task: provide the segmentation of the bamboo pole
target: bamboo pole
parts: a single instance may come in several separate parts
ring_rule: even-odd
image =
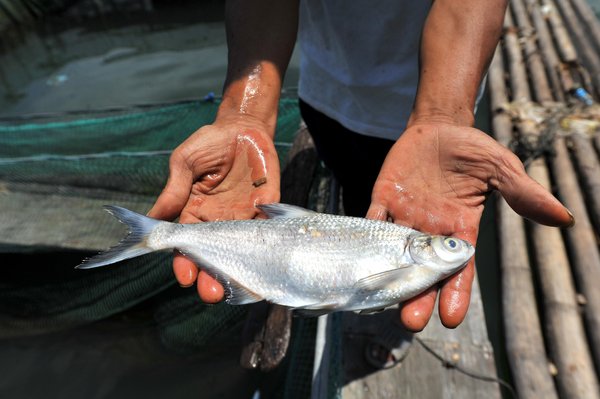
[[[584,315],[593,356],[597,366],[600,365],[600,291],[597,284],[600,280],[600,256],[593,228],[586,210],[585,201],[577,180],[577,176],[569,157],[565,139],[561,138],[555,140],[554,146],[555,154],[551,162],[553,174],[555,178],[561,200],[573,214],[577,224],[566,231],[566,238],[572,254],[573,273],[581,292],[585,297]]]
[[[522,0],[511,0],[510,4],[518,26],[521,33],[521,43],[524,51],[532,87],[533,97],[541,104],[547,103],[553,100],[546,75],[540,52],[536,43],[536,37],[534,34],[534,30]]]
[[[561,57],[564,62],[576,64],[578,61],[577,53],[567,30],[561,18],[556,5],[553,0],[543,0],[543,5],[546,11],[545,13],[556,41]]]
[[[550,30],[540,10],[540,6],[538,0],[525,0],[525,6],[529,11],[541,51],[543,55],[542,59],[546,66],[546,70],[552,87],[554,98],[561,102],[565,101],[565,93],[573,89],[574,83],[570,73],[569,68],[561,63],[557,50],[555,48]]]
[[[586,340],[582,321],[578,311],[577,301],[565,247],[559,229],[532,223],[531,228],[531,236],[535,257],[534,261],[542,293],[546,332],[550,352],[558,370],[557,381],[560,392],[567,397],[577,397],[600,398],[598,385]],[[506,34],[507,52],[512,70],[517,74],[511,76],[511,85],[514,93],[525,94],[519,100],[529,102],[531,98],[525,73],[519,46],[515,36],[515,30],[512,26],[508,12],[506,20],[508,27]],[[528,170],[531,177],[550,191],[551,184],[545,160],[540,158],[532,162]],[[538,128],[534,122],[526,120],[519,120],[516,125],[521,135],[534,136],[539,134]]]
[[[557,4],[566,23],[576,42],[577,46],[580,50],[587,67],[590,71],[594,83],[596,88],[600,88],[600,56],[591,44],[586,33],[577,17],[573,8],[567,0],[556,0],[555,4]]]
[[[594,11],[586,0],[571,0],[572,4],[580,18],[584,21],[587,26],[588,32],[590,33],[589,40],[591,43],[596,45],[597,51],[600,51],[600,23]]]
[[[600,293],[595,282],[600,281],[600,257],[591,225],[588,218],[584,200],[579,187],[577,175],[570,161],[568,152],[563,139],[557,139],[554,144],[555,154],[551,159],[552,168],[556,182],[557,189],[566,206],[573,212],[578,223],[574,228],[567,230],[566,234],[572,256],[572,270],[578,286],[586,299],[587,304],[584,314],[592,353],[597,365],[600,365]],[[539,72],[532,75],[533,91],[539,102],[552,101],[552,94],[543,73]],[[520,25],[530,30],[529,21],[526,17],[526,10],[520,0],[512,0],[511,5],[515,6],[515,14]],[[541,63],[538,58],[529,57],[528,62],[531,71],[534,67],[533,63]],[[536,51],[529,43],[525,42],[527,52]],[[587,149],[592,148],[589,143],[583,143]],[[596,176],[599,180],[600,176]]]
[[[537,305],[528,254],[523,219],[511,209],[503,198],[498,198],[497,210],[501,260],[500,264],[502,275],[502,302],[507,353],[512,375],[520,399],[535,399],[542,398],[553,399],[558,397],[551,374],[547,366],[547,356],[545,351],[541,326],[537,311]],[[502,110],[508,102],[506,91],[501,47],[498,46],[488,74],[488,83],[491,96],[491,106],[494,113],[492,123],[495,137],[503,146],[508,146],[512,137],[512,124],[510,116]]]
[[[574,153],[575,163],[581,177],[581,182],[587,194],[587,199],[589,203],[589,211],[597,231],[600,231],[600,164],[596,153],[589,138],[577,133],[571,135],[569,139]]]

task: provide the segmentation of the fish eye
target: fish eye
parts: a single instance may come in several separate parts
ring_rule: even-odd
[[[443,244],[445,248],[452,252],[455,252],[459,250],[461,245],[459,241],[453,238],[449,237],[449,238],[444,239]]]

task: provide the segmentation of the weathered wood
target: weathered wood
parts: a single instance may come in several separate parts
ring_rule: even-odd
[[[550,82],[555,99],[561,101],[565,101],[565,92],[569,92],[573,88],[574,84],[568,68],[564,65],[561,62],[556,49],[548,26],[541,12],[538,0],[525,0],[525,5],[530,14],[531,19],[542,55],[542,59],[546,67],[546,71]]]
[[[600,393],[596,376],[579,311],[568,259],[560,231],[554,228],[537,224],[531,224],[533,246],[535,250],[535,261],[538,278],[540,282],[543,299],[544,314],[550,352],[558,370],[557,381],[560,392],[567,398],[600,398]],[[550,184],[546,166],[543,159],[538,159],[532,163],[529,169],[529,175],[549,190]]]
[[[497,209],[498,230],[500,254],[500,265],[502,273],[502,303],[507,356],[518,395],[522,399],[554,398],[558,397],[548,366],[539,316],[528,252],[523,219],[512,210],[502,198],[498,198]],[[502,105],[508,102],[505,84],[502,54],[498,46],[488,74],[492,109],[500,109]],[[492,119],[494,136],[502,144],[507,146],[511,140],[513,127],[510,117],[504,112],[497,112]]]
[[[552,101],[552,97],[540,51],[536,43],[536,37],[528,14],[522,0],[511,0],[510,7],[514,13],[517,24],[521,33],[521,44],[523,48],[529,74],[528,75],[531,81],[535,100],[542,104]]]
[[[589,38],[591,45],[595,45],[597,51],[600,51],[600,22],[597,17],[594,11],[586,0],[571,0],[572,4],[578,15],[580,19],[584,21],[588,31],[590,33]]]
[[[578,222],[574,228],[567,229],[566,234],[571,252],[572,271],[586,302],[584,314],[591,349],[596,365],[600,365],[600,293],[595,282],[600,281],[600,258],[593,229],[588,218],[584,200],[578,184],[578,178],[572,165],[563,139],[556,139],[554,143],[555,156],[551,157],[550,161],[558,190],[565,206],[572,211]],[[539,70],[538,63],[542,61],[537,57],[527,57],[533,91],[538,101],[547,102],[552,101],[552,95],[550,89],[546,83],[546,75]],[[527,29],[531,29],[525,7],[521,4],[521,0],[512,0],[510,4],[514,7],[519,25]],[[527,41],[524,45],[527,53],[533,51],[533,46]],[[588,150],[588,155],[595,159],[589,145],[582,143]],[[600,180],[600,176],[591,175]]]
[[[564,19],[569,28],[585,62],[586,67],[589,69],[596,88],[600,88],[600,56],[593,46],[590,42],[588,33],[584,29],[571,4],[568,0],[556,0],[554,4],[557,4]]]
[[[578,311],[576,296],[568,259],[560,231],[555,228],[531,223],[531,237],[535,255],[534,259],[535,269],[540,282],[546,333],[550,353],[558,369],[557,382],[560,393],[568,397],[579,397],[600,398],[600,393],[586,338],[581,317]],[[523,62],[511,64],[511,82],[514,93],[526,93],[518,100],[527,102],[531,101],[525,72],[517,69],[523,69]],[[548,172],[544,159],[540,158],[532,162],[528,170],[529,175],[549,191],[551,187]],[[517,120],[516,125],[521,135],[530,136],[540,135],[539,128],[533,120]],[[517,59],[520,51],[517,41],[507,39],[507,52]],[[508,15],[507,22],[511,22]]]
[[[580,134],[573,134],[568,138],[573,150],[575,162],[578,172],[581,177],[581,183],[587,195],[587,199],[589,206],[589,211],[596,229],[596,231],[600,231],[600,164],[596,153],[589,139]]]
[[[565,233],[570,250],[573,273],[580,291],[585,298],[584,315],[591,349],[596,365],[600,365],[600,291],[597,284],[600,280],[600,256],[596,239],[592,225],[588,216],[583,195],[579,186],[577,175],[571,162],[564,138],[558,138],[554,144],[555,155],[551,160],[552,170],[559,196],[564,205],[573,213],[576,223],[572,228],[566,229]]]
[[[578,61],[578,56],[564,23],[553,0],[543,0],[543,4],[545,9],[545,15],[548,20],[559,51],[564,62],[576,64]]]
[[[423,332],[415,335],[416,339],[411,339],[409,334],[404,331],[405,336],[399,335],[400,339],[410,340],[410,348],[400,363],[388,369],[377,369],[364,362],[367,345],[384,332],[393,329],[402,329],[397,321],[399,317],[397,309],[389,309],[378,315],[358,315],[351,313],[344,314],[344,367],[346,376],[342,390],[342,398],[348,399],[369,398],[418,398],[422,399],[435,398],[501,398],[498,384],[485,378],[497,378],[492,348],[487,337],[478,280],[474,279],[470,309],[464,322],[454,330],[447,329],[440,324],[437,307],[431,320]],[[473,378],[453,367],[448,367],[425,348],[421,342],[448,361],[448,365],[453,364],[482,378]]]
[[[519,42],[517,35],[517,31],[515,27],[511,16],[508,11],[505,16],[504,25],[505,31],[504,38],[509,72],[511,79],[510,79],[512,94],[512,102],[526,101],[530,101],[531,95],[529,88],[527,84],[515,84],[515,82],[527,82],[527,76],[522,54],[520,49]]]

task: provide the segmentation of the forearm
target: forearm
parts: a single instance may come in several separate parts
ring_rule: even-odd
[[[298,19],[298,0],[228,0],[226,7],[226,21],[228,52],[228,66],[222,101],[217,118],[235,118],[254,121],[266,125],[270,134],[274,133],[277,117],[277,110],[283,78],[289,62],[296,38]]]
[[[425,24],[422,37],[420,60],[420,75],[417,95],[409,124],[420,122],[440,122],[471,126],[474,122],[474,107],[479,86],[488,67],[501,34],[505,10],[507,4],[507,0],[435,0]]]

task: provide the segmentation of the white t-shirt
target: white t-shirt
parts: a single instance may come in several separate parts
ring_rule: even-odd
[[[396,140],[404,129],[413,106],[418,83],[420,38],[425,20],[432,2],[425,0],[300,0],[299,42],[301,51],[299,91],[299,97],[316,109],[337,121],[347,128],[361,134]]]

